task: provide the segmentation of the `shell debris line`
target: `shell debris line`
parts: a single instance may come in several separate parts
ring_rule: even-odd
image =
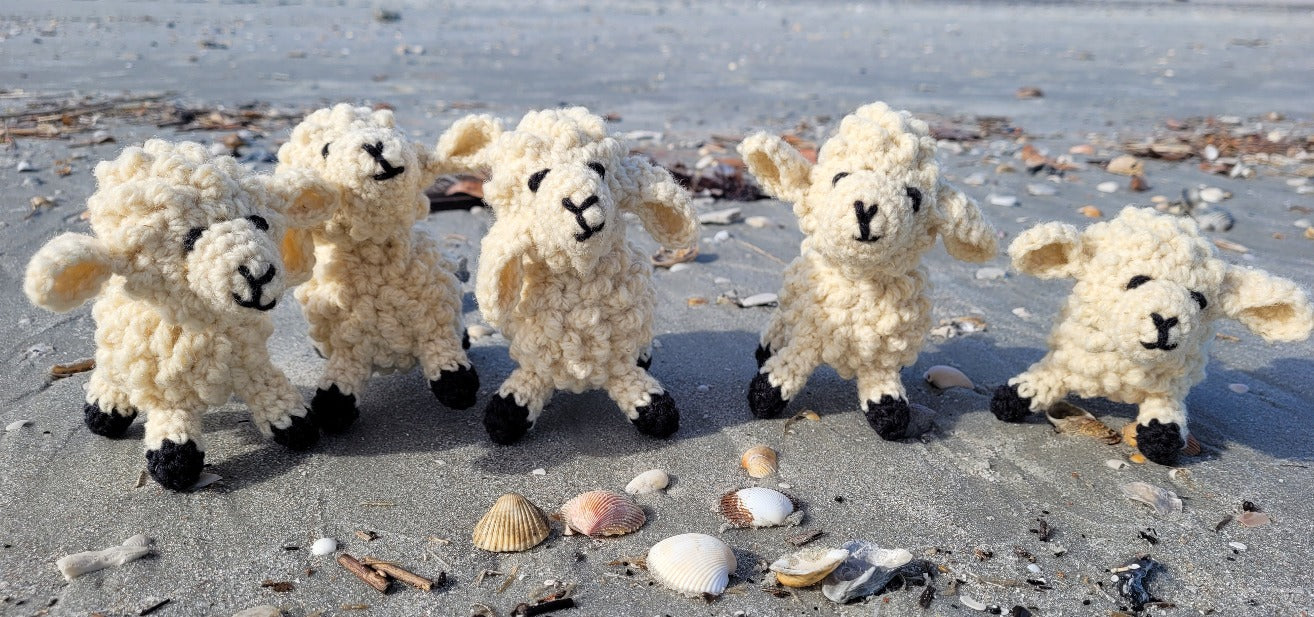
[[[120,545],[97,551],[86,551],[65,556],[56,561],[55,565],[66,579],[70,581],[80,576],[106,568],[124,565],[152,553],[152,540],[143,534],[138,534],[127,539]]]
[[[796,501],[791,497],[773,489],[761,487],[749,487],[728,492],[721,496],[716,510],[727,522],[727,527],[740,528],[756,528],[786,525],[797,525],[802,522],[803,511],[798,509]]]
[[[647,555],[647,566],[651,575],[663,586],[689,597],[718,596],[723,593],[728,585],[729,577],[737,568],[737,562],[733,550],[720,539],[705,534],[687,533],[667,538],[652,546]]]
[[[475,547],[492,552],[517,552],[527,550],[536,546],[548,537],[550,530],[547,519],[540,508],[518,493],[508,493],[499,498],[492,507],[477,523],[471,536]]]
[[[562,519],[566,526],[565,535],[572,535],[576,532],[593,537],[624,535],[638,530],[646,521],[646,516],[642,508],[626,495],[607,490],[595,490],[578,495],[565,503],[561,509]]]
[[[663,491],[669,484],[670,477],[664,470],[658,469],[651,469],[639,474],[628,483],[625,488],[625,492],[631,495],[640,495],[653,493]]]
[[[778,455],[776,451],[766,445],[758,445],[748,449],[741,455],[740,466],[747,472],[750,477],[759,479],[774,475],[778,470]]]

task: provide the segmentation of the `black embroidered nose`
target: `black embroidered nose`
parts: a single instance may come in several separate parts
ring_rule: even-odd
[[[251,290],[251,296],[249,300],[244,300],[236,292],[232,293],[232,297],[237,304],[245,308],[252,308],[262,311],[272,310],[277,305],[277,299],[272,300],[267,304],[261,304],[264,286],[273,280],[277,270],[271,263],[263,275],[257,278],[253,276],[248,268],[243,265],[238,267],[238,272],[247,282]]]
[[[574,215],[577,224],[584,230],[574,236],[576,240],[582,242],[588,239],[593,235],[603,229],[605,222],[599,223],[597,227],[591,227],[584,217],[584,212],[598,203],[598,196],[594,195],[585,199],[580,206],[576,206],[571,198],[567,197],[562,199],[562,206]]]
[[[362,147],[373,159],[380,166],[383,171],[373,176],[373,179],[380,181],[388,180],[401,174],[405,171],[405,166],[392,166],[388,160],[383,156],[383,145],[380,141],[373,144],[362,144]]]
[[[1170,351],[1176,348],[1177,344],[1168,342],[1170,329],[1180,324],[1178,317],[1171,317],[1165,318],[1157,313],[1151,313],[1151,317],[1157,332],[1157,339],[1154,343],[1140,342],[1147,349],[1158,349],[1166,351]]]
[[[878,211],[878,207],[875,203],[869,207],[859,200],[854,202],[854,208],[858,223],[859,231],[859,236],[854,239],[863,242],[877,242],[882,236],[871,236],[870,231],[871,222],[874,216]]]

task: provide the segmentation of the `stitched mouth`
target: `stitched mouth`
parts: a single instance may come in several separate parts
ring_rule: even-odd
[[[398,166],[394,167],[383,155],[383,144],[381,142],[374,144],[363,144],[362,147],[380,167],[383,171],[372,176],[375,181],[385,181],[401,174],[406,170],[405,166]]]
[[[245,300],[235,292],[231,294],[235,303],[244,308],[252,308],[263,312],[271,310],[276,306],[277,302],[276,298],[265,304],[261,302],[264,286],[273,280],[277,269],[271,264],[263,275],[257,278],[253,276],[245,265],[238,267],[238,272],[246,281],[251,289],[251,298]]]
[[[585,223],[579,221],[584,230],[585,231],[575,234],[575,239],[580,242],[584,242],[603,229],[606,223],[599,224],[596,228],[590,227]]]
[[[854,240],[865,243],[874,243],[880,240],[883,236],[873,236],[865,237],[855,236]]]
[[[1147,349],[1153,350],[1156,349],[1167,351],[1171,351],[1177,348],[1177,343],[1167,343],[1166,336],[1160,340],[1152,343],[1141,341],[1142,346]]]
[[[577,242],[584,242],[603,229],[605,225],[605,221],[601,223],[596,227],[590,226],[584,216],[584,212],[597,203],[599,199],[595,196],[589,196],[581,205],[576,206],[571,198],[563,198],[562,202],[562,206],[574,216],[577,224],[583,231],[574,235]]]

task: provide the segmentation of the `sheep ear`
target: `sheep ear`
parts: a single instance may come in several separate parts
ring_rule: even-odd
[[[24,292],[34,304],[55,312],[67,312],[80,306],[88,300],[98,295],[114,271],[114,262],[103,244],[96,238],[84,234],[66,233],[51,240],[34,255],[27,267],[24,283]]]
[[[313,237],[312,231],[302,228],[287,228],[280,244],[280,251],[286,274],[287,286],[291,288],[306,282],[312,277],[315,260]]]
[[[312,227],[329,219],[339,205],[340,195],[338,190],[307,169],[280,167],[273,176],[262,176],[261,179],[269,189],[283,197],[284,204],[281,210],[291,228],[301,228]]]
[[[671,249],[677,249],[692,246],[697,242],[700,226],[693,212],[689,193],[674,180],[670,173],[638,156],[631,156],[623,160],[624,180],[633,185],[624,188],[625,195],[620,204],[621,209],[637,215],[645,228],[660,245]]]
[[[1009,247],[1008,252],[1016,270],[1044,279],[1076,276],[1080,270],[1082,246],[1082,238],[1080,232],[1072,225],[1054,222],[1038,225],[1019,234]]]
[[[802,201],[810,184],[809,177],[813,165],[792,146],[777,136],[761,133],[756,133],[748,137],[739,145],[738,149],[750,173],[755,177],[766,193],[783,201],[798,204]]]
[[[520,299],[523,276],[522,259],[530,247],[529,233],[522,226],[513,225],[504,219],[495,223],[482,240],[476,282],[476,298],[484,320],[494,327],[499,327],[505,317],[513,311]]]
[[[982,262],[994,257],[998,249],[995,231],[985,219],[975,201],[948,183],[941,180],[937,186],[938,231],[941,235],[946,249],[950,255],[960,260],[972,262]]]
[[[491,164],[491,147],[503,131],[500,120],[488,115],[469,115],[457,121],[442,135],[436,145],[434,158],[444,165],[444,171],[473,170],[485,168]]]
[[[1220,300],[1221,307],[1226,315],[1240,322],[1253,332],[1269,341],[1298,341],[1306,339],[1314,328],[1314,310],[1304,292],[1292,281],[1274,276],[1263,271],[1245,267],[1229,266],[1224,277]]]

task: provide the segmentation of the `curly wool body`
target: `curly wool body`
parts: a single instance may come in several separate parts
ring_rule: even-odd
[[[924,123],[878,102],[861,108],[842,120],[838,133],[822,145],[815,166],[782,139],[760,133],[748,137],[739,148],[748,167],[769,194],[792,203],[805,237],[799,256],[786,268],[779,305],[763,335],[757,355],[760,369],[749,388],[749,405],[756,416],[769,417],[779,414],[820,364],[830,365],[845,379],[857,378],[862,407],[870,424],[885,439],[901,437],[910,413],[898,371],[915,362],[930,326],[929,283],[919,260],[940,235],[952,256],[969,261],[985,261],[996,253],[995,235],[973,202],[941,179],[935,157],[935,142]]]
[[[1073,277],[1077,280],[1050,333],[1047,356],[997,390],[991,408],[999,418],[1017,422],[1029,411],[1043,411],[1070,393],[1139,405],[1137,445],[1149,459],[1171,465],[1185,442],[1187,414],[1184,399],[1191,388],[1202,380],[1217,320],[1235,318],[1267,340],[1302,340],[1314,329],[1314,313],[1304,293],[1293,283],[1256,270],[1225,264],[1192,220],[1128,206],[1113,220],[1092,225],[1083,232],[1070,225],[1048,222],[1021,233],[1008,248],[1016,269],[1043,278]]]
[[[487,116],[472,116],[459,121],[440,139],[437,150],[453,164],[491,172],[483,191],[497,218],[482,243],[476,294],[484,318],[510,339],[510,354],[518,365],[485,410],[485,425],[492,439],[502,444],[517,441],[531,427],[556,389],[580,391],[603,387],[642,432],[663,438],[678,429],[678,412],[671,397],[639,363],[651,342],[655,297],[648,260],[626,237],[627,222],[621,213],[633,213],[661,245],[678,248],[695,243],[699,227],[686,194],[665,171],[629,154],[623,144],[606,134],[602,119],[580,108],[527,113],[514,131],[503,131],[499,122]]]
[[[343,430],[357,417],[356,400],[373,371],[400,371],[420,364],[436,396],[444,405],[462,409],[473,405],[478,386],[477,375],[462,347],[461,290],[452,264],[442,256],[435,241],[413,226],[429,213],[429,201],[424,191],[441,171],[437,161],[422,146],[409,142],[395,124],[392,112],[342,104],[312,113],[293,130],[291,140],[279,150],[280,167],[308,170],[339,190],[344,202],[332,218],[313,230],[316,264],[313,277],[296,291],[317,349],[328,361],[311,408],[326,430]]]
[[[121,436],[139,411],[147,413],[145,440],[150,472],[161,484],[177,490],[190,486],[199,474],[205,445],[200,416],[209,407],[225,404],[233,393],[245,399],[258,431],[292,447],[309,447],[318,435],[298,392],[285,375],[271,364],[266,345],[274,327],[268,313],[288,284],[305,279],[311,266],[308,255],[285,230],[322,221],[336,205],[336,192],[304,173],[284,173],[268,176],[253,174],[229,157],[211,157],[201,144],[150,141],[96,166],[97,190],[89,199],[87,211],[95,237],[69,233],[55,238],[35,255],[28,266],[24,289],[33,303],[58,311],[69,311],[98,296],[92,312],[96,325],[96,365],[88,386],[84,416],[91,430],[109,436]]]

